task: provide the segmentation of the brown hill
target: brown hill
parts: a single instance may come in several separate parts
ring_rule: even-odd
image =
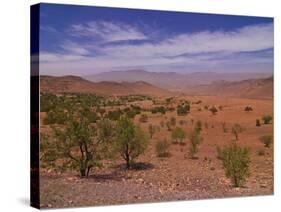
[[[90,81],[97,82],[104,81],[125,82],[123,81],[130,82],[143,81],[154,85],[162,88],[177,91],[184,91],[186,87],[199,85],[204,84],[210,84],[215,81],[221,80],[225,80],[231,82],[237,82],[242,80],[251,79],[257,79],[269,77],[271,73],[256,73],[252,72],[238,73],[228,73],[206,72],[180,73],[176,72],[153,72],[142,70],[127,70],[123,71],[115,71],[103,72],[98,74],[86,76],[82,77]]]
[[[195,95],[205,95],[230,96],[250,98],[272,98],[273,96],[273,77],[268,77],[270,78],[258,79],[253,79],[245,80],[237,82],[222,81],[218,81],[214,82],[209,85],[203,85],[190,87],[187,89],[187,93]]]
[[[105,95],[118,95],[141,94],[146,95],[165,96],[171,94],[171,92],[167,90],[160,88],[148,83],[142,81],[132,82],[114,82],[106,81],[96,82],[91,82],[80,77],[76,76],[64,76],[60,77],[48,76],[40,76],[40,86],[41,92],[57,93],[93,93]]]

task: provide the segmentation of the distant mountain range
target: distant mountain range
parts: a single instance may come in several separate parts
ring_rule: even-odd
[[[188,83],[187,76],[174,73],[152,73],[140,71],[134,71],[138,74],[131,74],[127,79],[123,78],[121,81],[121,76],[125,76],[125,74],[121,72],[114,73],[117,77],[119,74],[120,80],[106,79],[109,81],[103,81],[93,82],[78,76],[64,76],[60,77],[48,76],[40,76],[40,86],[41,92],[60,93],[93,93],[105,95],[120,95],[139,94],[157,96],[166,96],[183,94],[190,95],[205,95],[230,96],[252,98],[273,98],[273,76],[265,78],[253,79],[249,79],[237,81],[217,80],[207,84]],[[165,88],[158,85],[165,82],[167,83],[172,81],[170,85]],[[136,77],[137,75],[141,75],[140,79],[134,81],[132,77]],[[194,75],[201,76],[203,77],[206,73],[200,73],[192,75],[195,79]],[[143,81],[144,77],[147,74],[147,81]],[[168,89],[172,86],[178,89]],[[109,76],[107,72],[103,76]],[[210,78],[215,79],[211,74]],[[155,84],[152,84],[151,81],[155,81]],[[178,78],[182,75],[183,79]],[[159,81],[157,81],[157,76],[159,77]],[[178,82],[178,85],[173,83]],[[155,76],[150,78],[148,76]],[[202,80],[206,82],[206,79]]]
[[[273,96],[273,76],[271,76],[271,77],[259,79],[252,79],[244,80],[236,82],[232,82],[221,80],[223,81],[217,81],[212,83],[208,85],[201,85],[190,87],[187,91],[188,94],[197,95],[207,95],[228,96],[232,96],[250,98],[272,98]]]
[[[200,72],[184,74],[173,72],[150,72],[143,70],[128,70],[126,71],[115,71],[105,72],[93,75],[87,76],[82,77],[88,80],[95,82],[103,81],[126,82],[130,82],[143,81],[154,85],[163,88],[176,91],[184,91],[191,86],[211,84],[212,82],[222,80],[233,82],[238,81],[249,79],[254,79],[265,78],[270,76],[270,74],[262,73],[226,73],[204,72]]]
[[[150,84],[146,82],[142,81],[130,82],[116,82],[102,81],[97,83],[89,81],[77,76],[64,76],[60,77],[48,76],[40,76],[40,91],[43,92],[56,93],[54,94],[65,93],[93,93],[105,95],[118,95],[141,94],[146,95],[165,96],[173,93],[169,91]]]

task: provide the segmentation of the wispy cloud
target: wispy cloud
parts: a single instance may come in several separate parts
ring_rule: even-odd
[[[140,31],[135,27],[122,23],[118,23],[103,21],[92,21],[85,24],[77,24],[70,26],[69,31],[73,36],[84,37],[95,37],[102,40],[102,41],[111,42],[129,40],[140,40],[148,38]]]
[[[60,71],[65,68],[73,74],[79,74],[79,72],[88,73],[105,70],[120,69],[124,69],[130,67],[151,67],[160,69],[164,67],[175,70],[179,67],[186,70],[196,67],[200,69],[214,68],[218,66],[226,67],[234,64],[242,66],[246,64],[253,64],[253,67],[260,63],[273,64],[273,24],[263,24],[246,26],[241,28],[230,31],[218,30],[220,31],[203,31],[195,33],[184,33],[175,35],[167,36],[163,39],[156,40],[143,32],[137,26],[133,26],[126,24],[101,21],[95,21],[84,24],[71,25],[67,31],[76,39],[64,41],[60,46],[62,52],[42,52],[40,56],[43,70],[55,70]],[[77,38],[82,39],[85,37],[95,38],[87,43],[77,41]],[[119,41],[130,41],[132,40],[146,40],[149,42],[116,42]],[[106,43],[108,45],[100,45]]]

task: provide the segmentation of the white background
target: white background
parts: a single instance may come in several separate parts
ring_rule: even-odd
[[[29,32],[30,28],[29,23],[29,6],[40,1],[30,0],[5,0],[1,1],[0,12],[0,48],[1,52],[0,63],[0,121],[1,125],[0,130],[0,211],[35,211],[29,205],[29,127],[30,123],[29,118],[30,99],[29,92],[29,75],[30,71],[29,64]],[[281,204],[281,188],[280,181],[281,173],[280,130],[280,97],[280,65],[281,55],[280,53],[281,33],[280,29],[281,11],[280,1],[276,0],[95,0],[49,0],[50,3],[66,3],[90,5],[122,7],[152,9],[229,14],[244,15],[267,16],[274,17],[275,33],[275,46],[274,50],[275,58],[275,68],[274,72],[275,82],[275,156],[275,196],[223,199],[166,203],[113,206],[77,209],[65,209],[64,211],[118,211],[124,212],[153,210],[170,211],[225,211],[229,212],[234,211],[277,211]]]

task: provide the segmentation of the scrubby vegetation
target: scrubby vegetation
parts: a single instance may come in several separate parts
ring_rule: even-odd
[[[183,129],[179,127],[177,127],[173,129],[172,132],[171,136],[174,144],[180,143],[178,144],[184,144],[184,142],[183,142],[186,136],[186,135]]]
[[[259,127],[261,126],[260,119],[256,119],[256,126]]]
[[[157,156],[160,157],[168,157],[169,155],[169,151],[170,143],[166,140],[168,139],[163,139],[165,140],[159,140],[156,144],[155,148]]]
[[[250,172],[250,160],[249,149],[247,148],[243,148],[239,146],[235,143],[233,143],[228,146],[227,146],[222,149],[218,148],[218,158],[222,160],[224,169],[225,169],[225,175],[233,181],[235,187],[240,187],[245,181],[248,176],[249,178]]]
[[[184,102],[184,103],[178,105],[177,108],[177,113],[179,116],[186,115],[190,112],[190,104],[188,102]]]
[[[264,145],[264,146],[269,148],[273,142],[273,136],[271,135],[263,135],[265,136],[261,136],[259,139]]]
[[[239,124],[237,123],[233,125],[232,129],[232,133],[235,137],[236,141],[237,140],[239,139],[238,135],[244,131],[246,130]]]
[[[189,158],[194,159],[196,159],[196,156],[195,156],[198,151],[198,146],[200,143],[202,139],[200,133],[201,132],[197,129],[194,129],[189,135],[190,144],[189,149],[189,153],[188,151]]]
[[[265,125],[266,124],[270,124],[272,120],[273,119],[271,115],[264,115],[262,118],[262,119]]]
[[[217,114],[218,110],[215,106],[212,106],[209,110],[213,115]]]
[[[248,112],[253,111],[253,108],[250,106],[246,106],[244,110],[244,111]]]

